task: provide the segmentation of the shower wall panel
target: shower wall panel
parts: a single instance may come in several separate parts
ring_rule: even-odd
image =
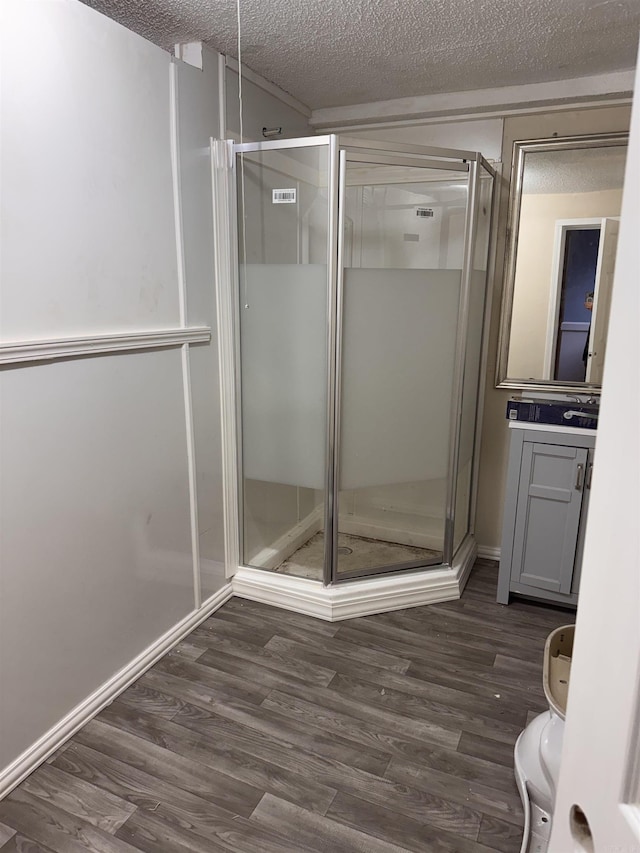
[[[0,373],[1,554],[0,651],[2,686],[0,693],[0,768],[5,766],[116,672],[194,609],[193,569],[181,359],[179,350],[166,350],[29,366]]]
[[[210,344],[190,347],[189,355],[197,489],[199,552],[202,599],[206,600],[225,583],[225,567],[221,457],[222,451],[219,383],[218,326],[214,284],[215,280],[211,186],[211,164],[208,138],[218,136],[218,55],[204,46],[202,70],[180,62],[174,62],[177,109],[178,152],[180,176],[180,209],[181,213],[187,324],[211,326],[212,336]]]
[[[246,479],[244,485],[244,559],[246,563],[272,569],[297,547],[292,538],[299,526],[301,530],[308,532],[308,538],[322,528],[322,514],[318,511],[322,505],[322,494],[316,499],[314,490],[258,480]]]
[[[339,522],[342,531],[371,538],[377,537],[400,544],[435,549],[442,548],[444,532],[447,478],[384,485],[342,492],[340,497]]]
[[[7,10],[2,55],[2,274],[3,280],[0,336],[6,341],[176,326],[180,322],[170,146],[169,55],[109,20],[88,19],[83,4],[34,2],[32,16]],[[34,60],[25,62],[24,46],[28,44]]]

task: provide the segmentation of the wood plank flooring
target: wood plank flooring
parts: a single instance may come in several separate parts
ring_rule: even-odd
[[[251,853],[479,853],[520,851],[522,807],[513,778],[513,745],[530,716],[546,708],[541,684],[542,653],[546,636],[553,628],[573,621],[573,613],[530,603],[495,604],[497,568],[478,560],[462,600],[330,624],[234,597],[83,729],[0,803],[0,853],[140,853],[180,853],[184,851]]]

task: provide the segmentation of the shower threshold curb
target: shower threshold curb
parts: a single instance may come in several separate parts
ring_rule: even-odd
[[[453,566],[365,578],[325,587],[321,582],[249,567],[239,567],[232,579],[233,595],[333,622],[368,615],[459,599],[477,554],[477,547],[474,538],[469,535],[459,550]]]

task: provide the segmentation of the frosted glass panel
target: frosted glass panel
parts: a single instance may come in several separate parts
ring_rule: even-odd
[[[345,249],[343,298],[339,502],[338,573],[341,577],[383,568],[403,568],[441,564],[443,553],[453,382],[467,198],[467,176],[426,169],[371,167],[348,167],[344,241]]]
[[[342,390],[342,450],[339,488],[348,489],[446,478],[455,346],[455,338],[460,286],[460,270],[428,270],[346,269],[344,283],[343,371]]]
[[[277,571],[297,549],[313,538],[319,554],[318,577],[321,573],[326,470],[327,359],[328,145],[247,153],[237,161],[239,209],[239,292],[242,428],[243,563]]]
[[[326,335],[327,271],[325,265],[248,265],[246,274],[251,284],[250,308],[241,311],[241,336],[244,476],[248,479],[323,489],[326,476],[324,445],[326,430]]]

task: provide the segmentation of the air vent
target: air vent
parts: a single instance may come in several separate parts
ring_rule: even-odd
[[[416,209],[416,216],[424,218],[434,218],[434,209],[429,208],[420,207]]]
[[[296,191],[295,187],[290,189],[272,189],[272,204],[296,204]]]

